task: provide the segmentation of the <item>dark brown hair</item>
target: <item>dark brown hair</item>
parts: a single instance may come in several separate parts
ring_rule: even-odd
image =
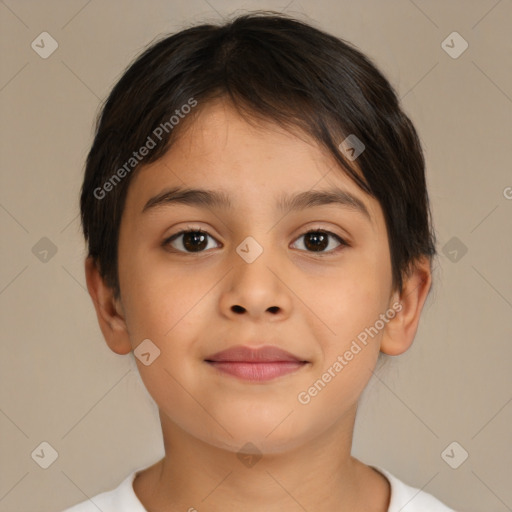
[[[294,18],[270,11],[258,11],[240,16],[222,25],[204,24],[188,28],[151,44],[128,68],[110,93],[97,120],[95,138],[87,158],[84,180],[81,191],[81,219],[89,255],[94,258],[106,283],[120,296],[117,261],[118,235],[128,187],[137,169],[160,158],[169,148],[179,131],[192,122],[195,114],[210,100],[220,97],[230,99],[238,110],[252,118],[273,121],[289,129],[298,128],[312,137],[335,157],[343,171],[363,190],[378,200],[383,210],[388,233],[394,289],[402,291],[404,276],[421,256],[427,256],[431,262],[436,252],[426,185],[424,156],[416,130],[407,115],[401,110],[397,96],[389,82],[370,60],[353,45]],[[338,147],[348,135],[354,135],[365,145],[365,150],[352,162]],[[135,159],[134,153],[145,145],[151,147],[146,156]],[[191,110],[192,100],[197,105],[189,115],[182,115]]]

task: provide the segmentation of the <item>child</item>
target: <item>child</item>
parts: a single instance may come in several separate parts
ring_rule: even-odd
[[[116,354],[134,353],[142,380],[158,406],[166,457],[127,476],[118,488],[70,508],[67,512],[221,511],[430,512],[451,510],[431,495],[408,486],[384,469],[366,465],[350,455],[358,400],[374,371],[380,353],[398,356],[411,346],[431,283],[431,264],[436,253],[424,173],[424,156],[415,129],[399,105],[392,87],[370,60],[351,45],[302,22],[270,11],[241,16],[222,26],[199,25],[156,42],[133,63],[111,92],[99,118],[95,139],[88,157],[81,197],[82,224],[87,245],[86,280],[106,342]]]

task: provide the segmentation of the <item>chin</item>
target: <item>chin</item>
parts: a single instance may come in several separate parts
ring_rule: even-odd
[[[199,435],[202,440],[216,447],[238,454],[241,450],[245,453],[276,455],[288,452],[298,447],[307,441],[308,435],[300,431],[296,425],[289,424],[285,426],[286,421],[282,422],[283,418],[287,415],[283,415],[279,420],[273,421],[271,427],[261,423],[254,419],[248,418],[244,421],[231,422],[227,428],[232,437],[223,430],[215,429],[215,435],[211,435],[206,437]]]

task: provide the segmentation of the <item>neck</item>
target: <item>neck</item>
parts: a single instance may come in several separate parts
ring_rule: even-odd
[[[225,511],[228,503],[233,510],[276,512],[284,510],[298,512],[321,510],[327,512],[375,510],[385,512],[389,501],[389,484],[387,479],[350,455],[354,421],[345,421],[345,426],[337,424],[330,430],[313,440],[281,453],[266,453],[262,456],[241,454],[209,444],[189,435],[161,413],[162,430],[164,435],[165,457],[153,466],[138,474],[133,486],[138,497],[148,511],[156,510],[167,511]]]

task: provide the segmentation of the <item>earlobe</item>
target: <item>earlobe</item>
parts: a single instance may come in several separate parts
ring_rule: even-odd
[[[92,257],[87,257],[85,261],[85,271],[87,287],[95,308],[100,328],[107,343],[111,350],[118,354],[123,355],[129,353],[132,349],[129,337],[122,307],[120,301],[116,300],[112,289],[106,285],[101,276],[96,263]]]
[[[381,342],[381,352],[390,355],[398,355],[403,353],[411,346],[417,331],[422,310],[430,289],[431,283],[431,266],[429,258],[423,257],[414,264],[407,277],[404,278],[403,288],[398,297],[399,307],[393,308],[398,311],[394,318],[387,323]]]

